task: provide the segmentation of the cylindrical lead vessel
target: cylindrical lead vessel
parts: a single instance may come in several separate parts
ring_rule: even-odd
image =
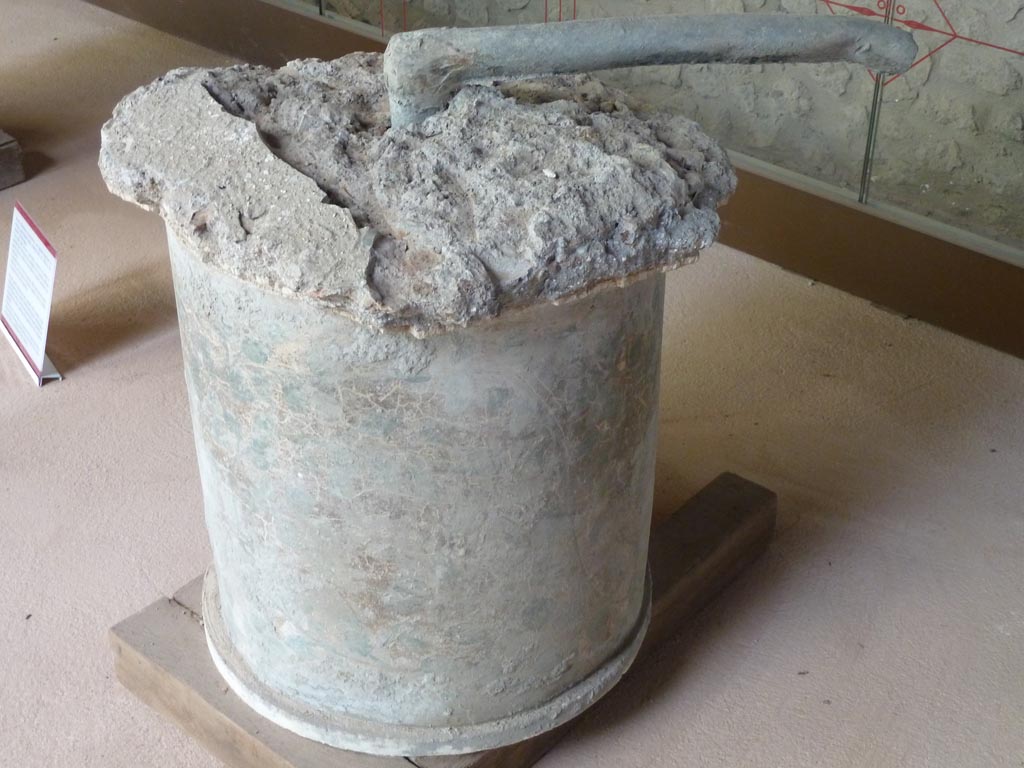
[[[576,715],[616,682],[636,654],[651,608],[645,568],[652,497],[664,276],[659,273],[556,306],[544,305],[419,340],[406,332],[370,331],[326,307],[274,293],[207,266],[168,230],[189,394],[214,565],[205,583],[204,610],[209,646],[219,670],[251,707],[304,736],[344,748],[380,753],[417,754],[470,752],[528,738]]]
[[[893,72],[910,66],[916,47],[904,32],[856,21],[686,17],[503,30],[429,32],[395,36],[386,59],[358,53],[333,62],[293,62],[275,72],[256,67],[175,71],[126,97],[104,129],[101,168],[112,191],[165,217],[213,564],[204,584],[204,620],[212,659],[234,692],[270,720],[311,739],[357,751],[402,755],[453,754],[501,746],[550,730],[585,709],[619,679],[638,651],[651,612],[646,563],[652,497],[664,276],[660,273],[692,260],[718,233],[716,209],[736,183],[723,151],[686,118],[634,112],[620,95],[585,77],[495,86],[492,78],[634,63],[856,60]],[[539,34],[551,45],[528,45]]]

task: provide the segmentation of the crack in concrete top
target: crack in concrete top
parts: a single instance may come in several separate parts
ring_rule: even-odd
[[[205,263],[265,288],[317,302],[372,328],[403,328],[422,336],[537,302],[565,300],[603,284],[682,265],[714,241],[720,227],[716,209],[735,188],[735,177],[723,150],[690,120],[668,114],[645,114],[628,107],[625,95],[583,75],[464,87],[444,111],[407,130],[390,129],[387,97],[378,54],[353,54],[334,61],[295,61],[276,71],[249,65],[214,70],[178,69],[125,97],[104,127],[100,166],[109,188],[123,198],[160,213],[171,230]]]

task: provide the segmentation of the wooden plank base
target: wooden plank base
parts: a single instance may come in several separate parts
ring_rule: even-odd
[[[24,181],[24,172],[21,149],[17,141],[0,129],[0,190]]]
[[[522,743],[469,755],[445,757],[378,757],[340,750],[299,737],[254,713],[232,693],[215,669],[207,651],[200,610],[201,580],[198,576],[171,599],[161,599],[111,629],[117,677],[132,692],[200,742],[213,755],[235,768],[409,768],[410,764],[423,768],[525,768],[534,764],[573,728],[575,721]],[[655,530],[650,549],[654,601],[652,621],[636,664],[628,674],[643,674],[642,657],[678,629],[766,548],[775,525],[776,497],[771,491],[727,472],[708,485]],[[615,688],[595,708],[617,695]]]

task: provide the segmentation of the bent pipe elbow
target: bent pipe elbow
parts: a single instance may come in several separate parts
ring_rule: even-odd
[[[438,28],[395,34],[384,55],[384,71],[389,93],[392,127],[408,127],[445,108],[454,94],[467,83],[659,64],[732,63],[738,64],[840,62],[858,63],[879,72],[895,74],[907,71],[917,56],[917,46],[909,32],[866,19],[778,14],[709,15],[705,16],[657,16],[479,28]]]

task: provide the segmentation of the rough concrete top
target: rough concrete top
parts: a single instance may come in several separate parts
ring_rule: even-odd
[[[716,208],[735,189],[735,177],[723,150],[689,119],[665,114],[646,115],[628,108],[623,95],[584,75],[461,89],[447,109],[408,129],[389,129],[388,101],[378,54],[355,54],[330,62],[297,60],[277,71],[248,65],[216,70],[178,69],[125,97],[104,127],[100,167],[113,193],[161,214],[172,231],[207,263],[254,284],[328,306],[374,328],[405,328],[420,336],[499,314],[503,309],[573,297],[606,282],[627,280],[648,270],[680,267],[713,242],[720,228]]]

